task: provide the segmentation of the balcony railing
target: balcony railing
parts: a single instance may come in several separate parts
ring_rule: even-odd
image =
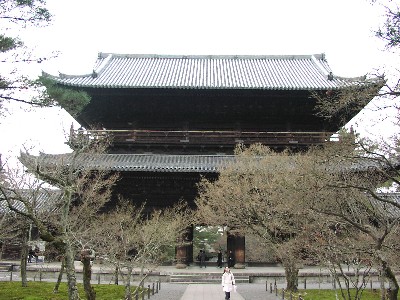
[[[85,131],[79,130],[74,132],[74,137],[90,137],[95,138],[103,136],[111,137],[114,144],[137,145],[196,145],[200,146],[227,145],[225,146],[234,145],[241,143],[247,145],[257,143],[273,146],[316,145],[325,143],[332,136],[333,132],[278,132],[256,131],[200,131],[192,130],[187,131],[165,130],[91,130]]]

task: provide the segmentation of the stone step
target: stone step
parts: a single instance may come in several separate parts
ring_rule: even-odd
[[[7,272],[12,270],[13,269],[13,265],[11,264],[4,264],[0,263],[0,272]]]
[[[170,283],[221,283],[221,275],[219,274],[206,274],[202,273],[204,274],[174,274],[170,275]],[[236,278],[235,279],[236,283],[250,283],[250,276],[239,275],[234,277]]]

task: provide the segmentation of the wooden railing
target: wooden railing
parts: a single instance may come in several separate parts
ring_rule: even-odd
[[[74,133],[74,137],[82,137],[89,136],[93,138],[104,136],[108,136],[112,138],[114,144],[131,144],[139,145],[143,144],[160,145],[202,145],[206,146],[219,145],[234,145],[242,143],[247,145],[257,143],[274,146],[275,145],[304,145],[313,145],[322,144],[331,138],[333,132],[277,132],[255,131],[198,131],[194,130],[190,131],[162,130],[93,130],[85,131],[79,130]]]

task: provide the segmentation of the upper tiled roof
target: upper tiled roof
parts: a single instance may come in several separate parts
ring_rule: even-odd
[[[274,90],[286,90],[335,89],[354,81],[354,79],[335,77],[332,73],[323,54],[313,55],[271,56],[182,56],[150,55],[128,55],[104,53],[100,53],[92,73],[85,75],[69,75],[61,74],[57,77],[52,77],[60,83],[69,86],[105,88],[166,88],[189,89],[251,89]]]

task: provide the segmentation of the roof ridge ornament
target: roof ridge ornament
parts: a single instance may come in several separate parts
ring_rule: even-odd
[[[99,53],[98,58],[99,59],[103,59],[103,60],[97,68],[93,70],[92,74],[92,78],[97,78],[98,76],[105,68],[109,63],[111,59],[113,56],[113,54],[105,54],[107,55],[104,59],[103,53]]]
[[[311,59],[314,63],[327,79],[331,81],[332,80],[334,79],[334,76],[332,71],[328,70],[321,64],[320,60],[325,61],[326,61],[325,54],[322,54],[319,59],[315,56],[317,55],[311,55]]]

